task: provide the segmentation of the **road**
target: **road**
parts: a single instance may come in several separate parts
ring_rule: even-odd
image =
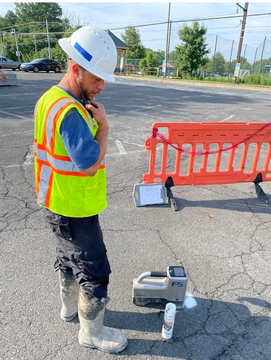
[[[135,207],[132,195],[133,185],[142,182],[142,174],[148,170],[148,153],[145,149],[145,139],[151,135],[151,124],[158,121],[205,122],[270,122],[270,92],[248,89],[200,86],[170,82],[151,82],[141,79],[118,78],[116,84],[106,84],[106,91],[96,99],[106,107],[110,124],[109,144],[106,159],[108,179],[108,207],[100,216],[112,271],[109,288],[109,298],[105,319],[105,325],[124,331],[130,341],[127,348],[121,355],[112,355],[81,347],[76,339],[79,327],[78,319],[66,324],[59,318],[60,305],[58,276],[53,269],[55,246],[53,236],[45,224],[42,209],[36,204],[33,170],[33,112],[37,99],[50,87],[57,84],[64,74],[16,72],[18,85],[11,87],[0,87],[0,226],[1,314],[0,358],[4,360],[58,360],[91,359],[167,360],[171,359],[190,360],[270,360],[271,348],[271,295],[270,206],[257,198],[248,183],[242,184],[174,187],[172,191],[181,208],[175,212],[167,204],[162,206]],[[161,336],[163,307],[138,307],[132,303],[132,281],[145,271],[166,271],[167,265],[175,265],[181,260],[188,272],[188,286],[184,309],[177,312],[173,338],[166,342]],[[261,185],[267,195],[271,194],[270,181]]]

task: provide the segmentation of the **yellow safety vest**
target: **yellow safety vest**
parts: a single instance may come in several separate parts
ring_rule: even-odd
[[[106,175],[104,161],[100,166],[98,172],[93,176],[87,176],[78,170],[72,162],[66,150],[60,135],[60,127],[65,115],[70,109],[75,108],[81,115],[86,122],[94,138],[98,129],[98,125],[91,117],[83,105],[63,90],[54,86],[42,96],[36,105],[34,117],[35,125],[35,149],[34,153],[35,163],[35,184],[38,204],[51,210],[51,211],[64,216],[73,217],[86,217],[96,215],[105,209],[107,205],[106,198]]]

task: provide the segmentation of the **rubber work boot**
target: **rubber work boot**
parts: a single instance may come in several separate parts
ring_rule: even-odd
[[[63,271],[59,270],[60,290],[60,294],[62,302],[62,306],[60,314],[61,319],[68,322],[75,318],[77,314],[78,310],[79,285],[76,279],[71,271]]]
[[[105,298],[97,298],[95,297],[87,298],[83,291],[80,288],[79,295],[79,303],[78,312],[80,323],[80,329],[78,337],[79,341],[79,344],[88,347],[98,349],[105,352],[112,353],[117,353],[123,351],[126,347],[128,343],[126,336],[122,332],[111,329],[104,326],[103,324],[105,309]]]

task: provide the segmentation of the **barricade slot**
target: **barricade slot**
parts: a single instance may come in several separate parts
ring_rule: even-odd
[[[256,168],[255,169],[255,170],[260,171],[264,169],[264,161],[267,148],[266,143],[261,143],[263,144],[256,143],[255,146],[256,146],[256,150],[254,154],[253,164],[255,164],[251,166]]]
[[[179,163],[176,168],[177,169],[177,173],[180,175],[188,174],[189,173],[191,168],[193,168],[193,163],[191,163],[192,157],[186,154],[187,153],[182,153],[177,151],[177,152],[179,155],[179,159],[180,159]],[[191,152],[194,150],[191,144],[183,143],[185,144],[181,144],[181,145],[186,151]]]
[[[249,173],[256,170],[256,166],[257,164],[255,162],[254,155],[257,148],[257,144],[253,143],[251,143],[247,145],[247,151],[246,160],[244,164],[244,168],[243,169],[244,173]]]
[[[151,163],[155,165],[154,169],[154,173],[157,174],[161,173],[162,169],[162,155],[164,154],[164,150],[165,144],[161,143],[157,143],[156,146],[156,151],[151,153],[152,158],[151,159]]]
[[[163,159],[163,167],[162,172],[165,167],[166,169],[166,173],[175,173],[177,163],[178,155],[175,149],[170,146],[167,146],[167,155],[166,159]],[[176,146],[177,146],[177,144],[173,144]]]
[[[235,152],[235,149],[232,149],[227,152],[224,151],[219,154],[221,154],[220,163],[219,169],[225,171],[229,170],[233,170],[235,166],[233,164]],[[232,145],[232,143],[224,143],[224,147],[226,148],[230,148]]]

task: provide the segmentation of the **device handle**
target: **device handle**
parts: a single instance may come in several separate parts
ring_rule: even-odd
[[[142,273],[138,278],[137,281],[139,284],[144,278],[149,276],[158,277],[166,277],[168,273],[164,272],[150,271]]]
[[[152,271],[151,270],[151,275],[149,276],[158,277],[166,277],[167,276],[167,272]]]

